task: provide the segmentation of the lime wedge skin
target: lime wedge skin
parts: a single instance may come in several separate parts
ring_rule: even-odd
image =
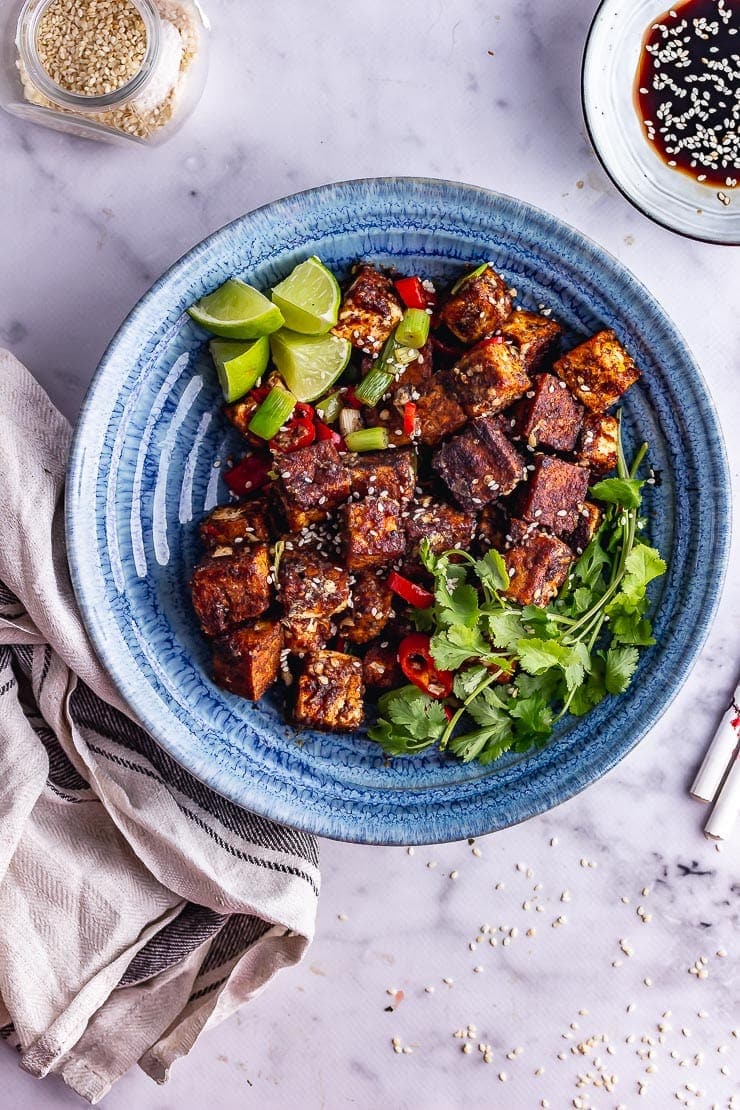
[[[210,341],[209,345],[225,400],[230,403],[240,399],[252,388],[267,369],[270,350],[268,337],[264,336],[251,341],[242,341],[216,338]]]
[[[332,334],[316,336],[305,335],[283,328],[270,336],[270,347],[273,361],[291,391],[300,402],[311,402],[322,396],[339,378],[349,362],[352,349],[349,341]]]
[[[286,327],[301,334],[320,335],[329,331],[337,322],[341,298],[340,287],[335,277],[317,256],[312,256],[295,267],[291,273],[272,290],[272,299],[282,313]]]
[[[187,310],[192,319],[206,330],[217,336],[238,339],[253,339],[268,335],[280,328],[284,322],[279,308],[258,290],[237,279],[229,279],[222,286],[196,303]]]

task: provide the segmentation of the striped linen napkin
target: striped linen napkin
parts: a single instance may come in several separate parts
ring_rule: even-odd
[[[63,518],[64,475],[71,429],[30,374],[8,352],[0,351],[0,882],[0,1035],[19,1050],[21,1066],[38,1077],[54,1072],[93,1104],[136,1062],[157,1082],[165,1082],[172,1062],[189,1052],[201,1032],[219,1023],[261,989],[279,969],[301,960],[314,931],[320,877],[315,839],[248,813],[209,790],[173,762],[135,721],[93,653],[76,607],[66,564]]]

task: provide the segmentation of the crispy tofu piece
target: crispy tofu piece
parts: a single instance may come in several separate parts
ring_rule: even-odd
[[[376,572],[371,571],[359,574],[352,588],[352,605],[350,613],[339,622],[339,632],[351,642],[357,644],[365,644],[376,638],[383,630],[393,613],[393,596],[386,580],[378,576]]]
[[[352,730],[361,726],[364,716],[364,689],[362,663],[360,659],[340,652],[321,650],[308,656],[303,671],[298,680],[294,720],[296,725],[323,730]]]
[[[383,427],[389,432],[389,450],[405,448],[411,445],[412,439],[403,431],[403,417],[393,403],[382,401],[378,407],[363,407],[363,416],[366,427]]]
[[[346,608],[350,598],[349,576],[346,570],[333,564],[321,555],[309,550],[286,551],[280,561],[278,573],[278,596],[283,608],[283,624],[286,648],[295,653],[304,653],[317,650],[324,646],[334,633],[331,617]]]
[[[269,607],[271,596],[270,573],[268,549],[264,542],[238,548],[220,547],[205,555],[196,566],[191,579],[191,588],[193,605],[203,630],[209,636],[218,635],[262,614]]]
[[[322,441],[280,457],[276,464],[280,475],[276,485],[281,507],[291,531],[298,531],[310,524],[324,518],[349,497],[351,487],[349,470],[332,443]]]
[[[313,617],[328,618],[345,609],[350,599],[350,582],[347,570],[331,563],[328,559],[312,550],[285,550],[280,562],[278,572],[278,597],[286,616]]]
[[[554,598],[565,581],[574,557],[569,547],[559,539],[535,529],[522,544],[511,548],[505,556],[510,576],[510,582],[505,594],[524,606],[531,604],[544,607]]]
[[[332,329],[334,334],[346,339],[355,347],[370,355],[379,353],[383,345],[403,316],[402,306],[391,280],[370,266],[362,266],[344,296],[339,312],[337,325]]]
[[[458,291],[450,295],[440,311],[440,320],[456,338],[465,344],[472,344],[500,329],[512,312],[512,302],[507,283],[488,265],[481,274],[464,281]]]
[[[418,557],[419,545],[423,539],[428,539],[432,553],[439,554],[453,548],[468,550],[474,538],[477,523],[475,514],[457,509],[448,504],[434,500],[430,497],[423,497],[418,500],[407,515],[405,522],[409,556]]]
[[[585,501],[578,517],[578,522],[574,530],[563,538],[569,547],[578,555],[582,554],[595,534],[602,520],[602,510],[592,502]]]
[[[290,653],[301,656],[323,649],[335,633],[335,626],[330,619],[311,616],[306,617],[298,616],[284,618],[282,622],[285,646]]]
[[[260,699],[277,677],[283,645],[283,635],[278,621],[258,620],[216,638],[214,642],[213,679],[216,684],[232,693],[255,701]]]
[[[349,463],[351,486],[352,493],[363,497],[379,497],[382,492],[403,506],[409,503],[413,497],[416,477],[416,465],[414,453],[407,449],[393,451],[371,452],[350,456]]]
[[[222,546],[235,546],[269,540],[270,536],[266,502],[260,498],[236,504],[217,507],[199,524],[200,537],[205,547],[210,550]]]
[[[493,417],[483,417],[473,421],[461,435],[454,437],[438,448],[432,458],[432,466],[440,475],[461,507],[475,513],[484,505],[510,493],[526,474],[524,460],[505,435],[500,421]]]
[[[534,378],[531,389],[519,404],[516,415],[516,433],[524,438],[530,448],[543,447],[556,451],[571,452],[576,443],[583,418],[583,407],[575,400],[564,382],[550,374],[545,373]]]
[[[535,469],[522,493],[520,505],[520,514],[523,520],[548,529],[558,536],[566,535],[575,529],[580,511],[583,507],[589,483],[589,472],[585,469],[556,457],[536,455],[534,459]]]
[[[366,686],[378,689],[391,689],[400,685],[404,680],[397,656],[397,645],[387,642],[374,644],[369,647],[362,660],[364,682]]]
[[[641,375],[633,360],[623,347],[612,330],[602,330],[554,362],[554,371],[568,386],[573,394],[592,412],[603,412],[616,402],[619,398]]]
[[[502,342],[484,341],[463,355],[450,372],[450,387],[455,398],[469,418],[496,414],[506,408],[525,393],[530,387],[531,383],[518,354],[513,347]]]
[[[426,445],[435,445],[448,435],[456,431],[466,423],[466,413],[452,394],[449,372],[434,375],[418,387],[416,422],[419,429],[419,440]]]
[[[618,422],[615,417],[598,413],[588,413],[584,419],[578,446],[577,461],[599,475],[615,468],[617,464],[618,448]]]
[[[501,333],[506,341],[516,345],[524,368],[530,375],[537,371],[551,356],[563,331],[561,325],[551,318],[525,310],[516,309],[502,326]]]
[[[378,567],[398,559],[405,551],[405,538],[401,516],[401,505],[390,497],[368,498],[350,502],[340,509],[340,528],[346,564],[351,571],[359,571]]]

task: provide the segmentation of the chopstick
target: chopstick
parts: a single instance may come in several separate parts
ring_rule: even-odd
[[[731,832],[740,803],[740,751],[738,747],[740,738],[740,682],[735,690],[733,701],[723,716],[710,744],[700,768],[690,789],[690,796],[702,802],[714,802],[713,810],[705,826],[705,835],[712,839],[725,839]]]

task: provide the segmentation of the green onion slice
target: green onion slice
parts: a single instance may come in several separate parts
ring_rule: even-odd
[[[257,409],[249,423],[248,430],[263,439],[269,440],[274,437],[291,414],[297,402],[293,394],[277,385],[270,392]]]
[[[386,427],[373,427],[360,429],[350,433],[345,438],[345,443],[349,450],[358,452],[384,450],[389,446],[389,434]]]
[[[396,341],[407,348],[418,349],[424,346],[428,338],[430,325],[430,316],[424,309],[408,308],[405,312],[403,318],[397,327],[395,334]]]

